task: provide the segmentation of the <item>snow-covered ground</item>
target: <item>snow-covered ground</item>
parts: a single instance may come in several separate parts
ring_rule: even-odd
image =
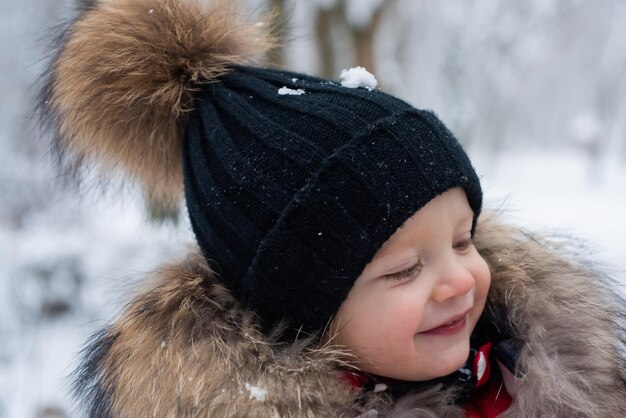
[[[0,303],[2,314],[11,321],[2,321],[0,358],[0,418],[72,416],[67,377],[75,363],[79,349],[88,336],[118,312],[145,271],[180,254],[191,239],[188,224],[158,226],[146,222],[142,205],[136,201],[122,205],[109,198],[96,203],[77,203],[75,208],[58,208],[69,217],[83,220],[75,224],[48,218],[35,220],[18,234],[1,230],[0,249],[5,258],[2,269],[7,269],[9,280],[0,283]],[[593,182],[589,180],[588,165],[582,155],[509,152],[495,157],[476,151],[469,151],[483,180],[487,208],[504,209],[505,215],[515,222],[540,231],[566,232],[587,239],[594,251],[590,258],[600,260],[626,284],[626,261],[623,240],[626,235],[626,221],[622,215],[626,203],[626,164],[612,161],[605,163]],[[49,288],[46,294],[32,282],[44,277],[39,270],[51,269],[61,262],[67,262],[59,274],[79,273],[80,279],[56,277],[56,282],[66,283],[66,289]],[[61,300],[74,300],[67,312],[51,316],[37,313],[43,299],[54,296]],[[22,278],[14,274],[26,272]],[[36,266],[29,270],[28,263]]]
[[[76,203],[75,207],[68,206],[68,199],[61,199],[49,211],[59,216],[55,219],[49,215],[31,221],[20,230],[0,229],[0,252],[4,258],[2,276],[8,278],[0,283],[0,342],[0,417],[56,417],[73,416],[68,395],[68,375],[74,366],[78,351],[89,335],[114,316],[141,280],[144,274],[157,265],[175,259],[191,241],[189,229],[184,223],[179,226],[150,224],[146,221],[143,207],[137,200],[124,204],[114,203],[111,197],[98,203]]]
[[[626,162],[617,158],[605,160],[598,168],[581,155],[573,151],[569,153],[506,152],[493,159],[489,154],[471,153],[476,168],[481,175],[485,194],[485,207],[497,210],[502,209],[505,216],[513,222],[539,232],[549,234],[563,234],[580,238],[585,241],[590,252],[587,256],[592,260],[600,262],[603,268],[617,278],[626,286],[626,246],[623,241],[626,236],[626,218],[623,213],[626,206]]]

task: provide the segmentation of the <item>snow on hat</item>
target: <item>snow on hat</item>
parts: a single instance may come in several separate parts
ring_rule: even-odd
[[[121,167],[142,183],[149,198],[173,204],[183,191],[194,233],[205,258],[223,283],[248,308],[257,313],[267,330],[285,320],[292,328],[313,333],[324,329],[373,255],[404,221],[436,196],[454,187],[463,187],[476,219],[480,212],[482,196],[479,181],[466,154],[452,134],[432,112],[417,109],[399,99],[374,89],[374,77],[360,68],[344,73],[342,84],[302,74],[251,66],[246,62],[273,44],[260,30],[264,26],[246,23],[228,2],[199,3],[170,0],[110,0],[87,8],[62,37],[42,99],[44,118],[52,123],[61,150],[75,161],[95,162],[104,168]]]

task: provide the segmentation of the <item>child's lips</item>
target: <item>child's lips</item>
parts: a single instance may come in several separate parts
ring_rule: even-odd
[[[431,335],[447,335],[454,334],[464,329],[467,321],[467,315],[470,310],[468,310],[463,313],[455,316],[451,318],[443,324],[433,328],[421,332],[418,334]]]

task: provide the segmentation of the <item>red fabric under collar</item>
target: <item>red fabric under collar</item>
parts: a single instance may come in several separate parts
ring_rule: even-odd
[[[465,410],[468,418],[495,418],[510,407],[512,400],[505,387],[500,373],[497,366],[492,367],[491,362],[496,360],[490,360],[490,354],[492,343],[487,343],[480,348],[474,359],[473,372],[477,379],[477,384],[470,394],[470,400],[465,406]]]
[[[469,401],[465,406],[465,410],[468,418],[494,418],[509,408],[512,402],[512,398],[507,392],[499,370],[497,366],[491,364],[490,353],[493,344],[490,342],[480,347],[474,359],[472,367],[472,371],[477,380],[476,386],[471,392]],[[369,380],[369,376],[361,372],[346,372],[342,374],[341,378],[355,390],[361,390]]]

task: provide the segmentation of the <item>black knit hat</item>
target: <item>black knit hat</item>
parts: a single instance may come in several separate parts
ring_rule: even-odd
[[[295,327],[309,332],[323,329],[346,297],[356,279],[384,242],[413,214],[436,196],[454,187],[463,187],[476,217],[481,209],[481,190],[478,178],[461,146],[433,113],[416,109],[393,96],[363,88],[348,88],[327,80],[289,72],[238,66],[217,82],[203,85],[184,141],[185,195],[194,232],[205,256],[226,286],[270,327],[284,319]],[[279,95],[280,88],[297,94]]]
[[[241,65],[273,44],[261,25],[245,21],[230,0],[203,2],[168,0],[90,2],[57,39],[59,43],[42,86],[40,102],[41,118],[52,126],[60,154],[73,169],[93,161],[107,173],[121,167],[130,178],[140,181],[149,200],[164,205],[176,205],[184,191],[193,230],[204,255],[223,283],[246,306],[258,314],[267,329],[284,319],[293,327],[310,333],[322,330],[339,307],[367,263],[402,223],[436,196],[454,187],[463,187],[476,220],[482,207],[480,183],[462,147],[433,113],[417,109],[396,98],[370,88],[351,88],[305,75]]]

